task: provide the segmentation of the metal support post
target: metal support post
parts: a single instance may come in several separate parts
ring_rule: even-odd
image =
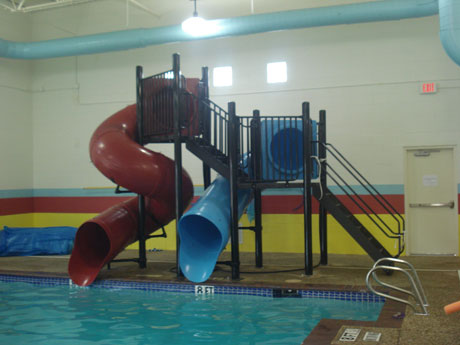
[[[238,120],[236,116],[235,106],[235,102],[229,102],[228,105],[228,132],[229,159],[230,175],[230,205],[231,215],[230,220],[231,242],[232,248],[231,252],[232,262],[232,279],[240,279],[239,239],[238,214],[238,145],[239,141]]]
[[[312,205],[311,182],[311,125],[309,105],[308,101],[302,104],[303,128],[303,147],[304,151],[303,158],[303,168],[304,174],[303,187],[304,193],[303,197],[304,215],[304,247],[305,252],[304,256],[305,260],[305,275],[313,275],[312,244]]]
[[[326,110],[321,110],[319,114],[319,129],[318,138],[319,142],[318,147],[318,153],[321,166],[320,183],[323,192],[324,194],[327,188],[326,161],[327,150],[326,149]],[[327,232],[327,209],[320,203],[319,210],[320,252],[320,261],[321,265],[328,265],[328,255]]]
[[[203,106],[209,104],[209,86],[208,71],[208,67],[202,67],[202,75],[201,84],[202,90],[198,100],[199,104],[199,113],[201,125],[201,128],[203,132],[203,138],[208,145],[210,143],[211,135],[211,115],[209,106]],[[211,168],[203,160],[203,170],[204,190],[211,184]]]
[[[145,219],[145,200],[142,195],[138,194],[138,213],[139,217],[138,226],[138,240],[139,246],[138,253],[139,255],[138,264],[140,268],[146,268],[147,262],[146,256],[146,252]],[[136,66],[136,100],[137,134],[137,140],[140,145],[144,145],[143,138],[143,102],[142,104],[143,96],[143,87],[142,83],[143,75],[143,70],[141,66]]]
[[[173,55],[173,73],[174,77],[173,82],[173,106],[174,128],[174,149],[175,171],[175,200],[176,222],[176,261],[177,277],[181,277],[182,273],[180,269],[179,260],[179,255],[180,241],[178,228],[179,220],[182,215],[183,211],[182,182],[182,148],[180,115],[180,97],[181,87],[180,64],[180,57],[177,53]]]
[[[251,159],[251,163],[253,178],[256,182],[262,180],[262,170],[261,147],[261,138],[260,115],[259,110],[253,110],[253,118],[251,121],[251,148],[252,154]],[[255,235],[255,255],[256,267],[263,267],[262,235],[262,207],[261,188],[254,188],[254,213],[255,229],[254,227]]]

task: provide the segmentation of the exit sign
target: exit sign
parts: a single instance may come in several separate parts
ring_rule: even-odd
[[[432,82],[428,82],[430,83],[422,83],[420,87],[420,93],[423,94],[432,94],[437,92],[437,87],[436,83]]]

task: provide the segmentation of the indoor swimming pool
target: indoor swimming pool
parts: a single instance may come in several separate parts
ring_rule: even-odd
[[[0,344],[58,344],[62,345],[97,344],[264,344],[300,344],[322,318],[349,319],[375,321],[380,313],[384,301],[365,297],[366,293],[321,292],[301,292],[294,294],[304,298],[273,298],[277,291],[270,289],[220,287],[211,294],[196,294],[196,286],[175,284],[124,283],[107,288],[81,288],[69,284],[67,279],[44,281],[0,281]],[[160,291],[169,289],[177,292]]]

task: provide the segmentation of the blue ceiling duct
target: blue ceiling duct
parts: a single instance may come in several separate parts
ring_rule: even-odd
[[[439,0],[440,33],[440,39],[445,50],[448,55],[456,64],[460,66],[460,1],[450,0]]]
[[[333,25],[396,20],[437,15],[442,2],[447,3],[445,11],[449,11],[453,6],[454,0],[440,0],[439,5],[437,0],[386,0],[316,8],[279,12],[214,20],[210,22],[216,30],[212,33],[201,37],[193,37],[183,32],[180,25],[120,31],[35,42],[14,42],[0,39],[0,57],[15,59],[41,59],[108,52],[124,50],[168,43],[188,41],[199,39],[244,35],[274,31]],[[449,54],[459,56],[458,41],[448,36],[454,36],[454,32],[448,32],[446,40],[449,47],[454,46],[455,53]],[[449,19],[448,31],[453,25],[454,19],[448,12],[445,16]],[[456,8],[458,14],[458,1]]]

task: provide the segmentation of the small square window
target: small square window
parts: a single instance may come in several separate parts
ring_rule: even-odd
[[[213,69],[213,86],[217,87],[232,86],[232,67],[230,66],[227,66],[223,67],[217,67]]]
[[[268,63],[267,66],[267,83],[283,83],[287,81],[287,66],[286,62],[276,62],[272,63]]]

